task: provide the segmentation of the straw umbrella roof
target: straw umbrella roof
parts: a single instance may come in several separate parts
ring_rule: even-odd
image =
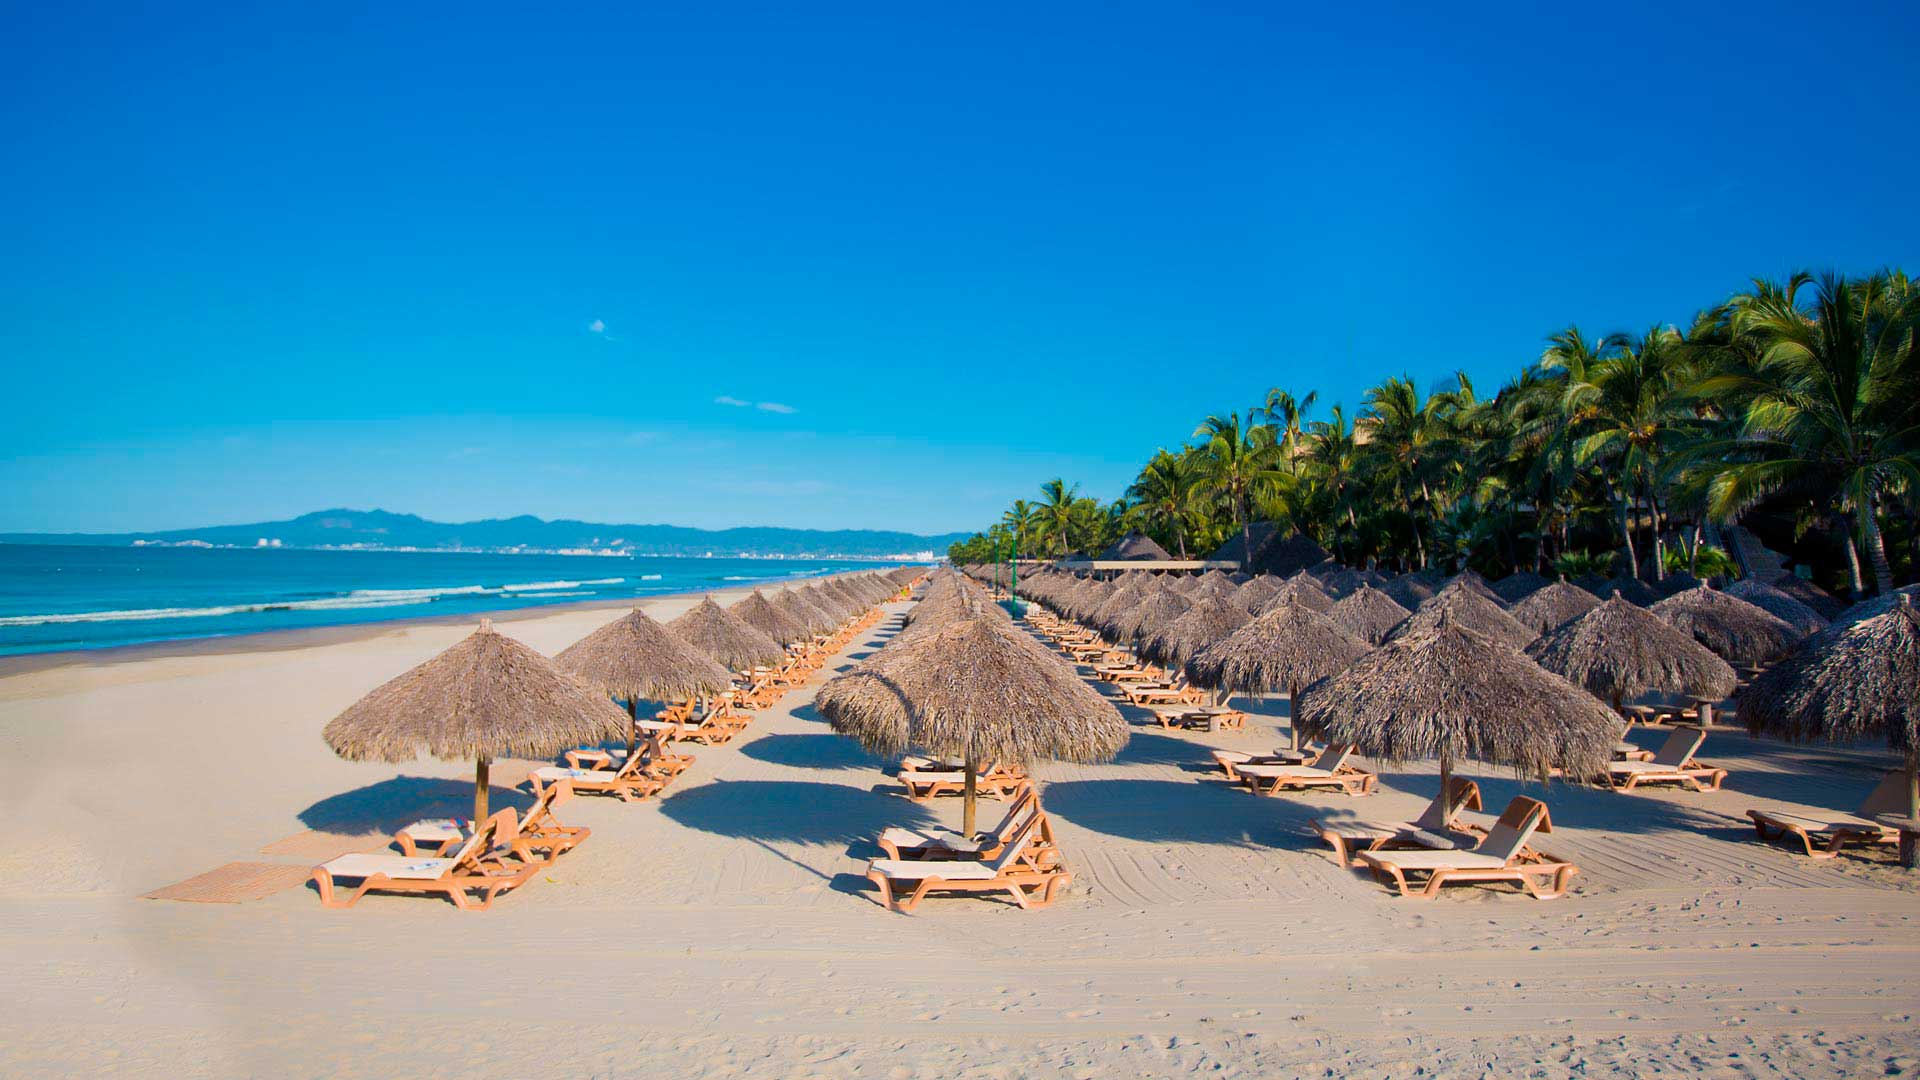
[[[1607,597],[1616,591],[1627,601],[1643,607],[1649,607],[1663,598],[1662,594],[1637,578],[1622,576],[1603,578],[1591,576],[1579,579],[1574,583],[1599,597]]]
[[[1835,617],[1834,622],[1850,625],[1888,612],[1899,602],[1900,596],[1905,595],[1920,601],[1920,584],[1913,584],[1896,589],[1889,593],[1863,600],[1844,609]]]
[[[911,641],[890,643],[861,666],[829,682],[816,697],[816,706],[834,729],[885,755],[913,748],[982,765],[998,762],[1026,765],[1047,759],[1090,763],[1111,758],[1127,742],[1128,726],[1112,703],[1077,676],[1075,670],[1022,633],[987,619],[966,619]]]
[[[1789,572],[1777,577],[1769,583],[1774,588],[1798,600],[1828,619],[1836,619],[1846,609],[1847,604],[1818,586]]]
[[[1208,572],[1197,579],[1188,594],[1190,599],[1208,598],[1218,600],[1225,600],[1235,595],[1241,587],[1224,573],[1216,570]]]
[[[835,627],[850,619],[858,603],[843,593],[830,589],[823,583],[815,583],[802,587],[799,591],[806,599],[823,613],[831,618]]]
[[[1121,584],[1104,595],[1099,603],[1089,609],[1075,612],[1080,621],[1096,627],[1104,627],[1108,621],[1130,610],[1150,594],[1131,581]]]
[[[732,670],[745,670],[760,665],[778,663],[786,657],[785,650],[777,641],[731,614],[708,597],[668,624],[670,629],[689,644]]]
[[[1771,733],[1794,742],[1849,742],[1882,737],[1890,747],[1907,755],[1910,769],[1920,743],[1920,611],[1910,594],[1897,594],[1887,612],[1850,624],[1836,623],[1816,635],[1740,691],[1735,703],[1740,717],[1753,733]]]
[[[1587,613],[1600,605],[1600,600],[1582,588],[1563,581],[1558,581],[1537,589],[1515,603],[1508,613],[1519,623],[1538,634],[1545,634]]]
[[[627,701],[693,698],[722,691],[730,685],[730,672],[637,609],[597,629],[557,654],[553,661],[562,670]]]
[[[1760,665],[1784,653],[1802,638],[1783,620],[1747,602],[1703,586],[1668,597],[1652,605],[1650,611],[1693,637],[1732,663]]]
[[[1726,594],[1746,601],[1780,618],[1802,635],[1811,635],[1825,628],[1830,620],[1799,600],[1757,579],[1747,578],[1731,584],[1724,590]]]
[[[1428,600],[1392,633],[1391,640],[1430,630],[1444,618],[1517,650],[1529,644],[1537,635],[1476,589],[1466,586],[1446,588]]]
[[[1189,677],[1196,685],[1230,692],[1262,693],[1292,690],[1339,671],[1368,652],[1368,645],[1313,609],[1297,605],[1283,605],[1267,611],[1225,639],[1195,654],[1185,666]]]
[[[1439,591],[1439,586],[1424,574],[1403,574],[1385,581],[1379,589],[1404,608],[1413,611]]]
[[[1363,583],[1358,589],[1334,604],[1328,615],[1332,621],[1354,636],[1372,645],[1377,645],[1385,641],[1393,629],[1406,619],[1410,613],[1386,594]]]
[[[1270,575],[1259,575],[1251,578],[1237,589],[1232,601],[1237,603],[1250,614],[1258,613],[1281,587],[1281,580]]]
[[[1328,561],[1306,571],[1329,597],[1338,600],[1351,595],[1363,586],[1378,587],[1385,582],[1379,576],[1369,571],[1358,570]]]
[[[1485,578],[1475,571],[1467,569],[1449,580],[1436,595],[1444,594],[1451,590],[1461,590],[1470,591],[1505,610],[1508,602],[1488,584]]]
[[[1531,571],[1520,570],[1490,585],[1494,593],[1507,604],[1514,604],[1551,583],[1549,579]]]
[[[1319,586],[1315,579],[1303,573],[1297,573],[1282,582],[1262,609],[1262,613],[1284,606],[1300,606],[1323,614],[1330,613],[1335,603]]]
[[[621,736],[630,719],[604,695],[569,676],[534,649],[495,631],[486,619],[474,633],[438,655],[371,691],[324,726],[323,738],[338,755],[352,761],[410,762],[422,751],[442,760],[487,760],[510,757],[548,758],[566,749]]]
[[[1603,773],[1618,739],[1620,719],[1592,694],[1545,670],[1520,653],[1443,615],[1433,626],[1387,643],[1342,672],[1309,687],[1299,713],[1303,727],[1332,742],[1350,742],[1363,754],[1390,762],[1440,758],[1444,777],[1454,759],[1468,758],[1511,767],[1523,775],[1546,777],[1554,767],[1565,767],[1568,777]]]
[[[743,622],[759,630],[783,645],[811,638],[810,628],[803,622],[786,612],[781,611],[756,588],[748,597],[732,605],[729,610]]]
[[[1221,599],[1201,597],[1188,610],[1144,640],[1140,651],[1154,662],[1170,667],[1179,667],[1199,651],[1224,639],[1251,621],[1252,617],[1237,605]]]
[[[835,620],[811,601],[801,590],[787,588],[779,593],[769,602],[777,611],[803,626],[812,634],[826,633],[838,625]]]
[[[1735,672],[1724,660],[1655,614],[1615,595],[1590,611],[1546,633],[1525,651],[1541,666],[1568,679],[1600,697],[1621,703],[1650,690],[1718,698],[1732,692],[1737,681]]]
[[[1703,585],[1702,580],[1684,571],[1673,571],[1648,582],[1652,588],[1664,598]]]
[[[1187,599],[1170,590],[1155,593],[1108,620],[1103,627],[1110,641],[1123,641],[1149,637],[1187,611],[1193,605]]]

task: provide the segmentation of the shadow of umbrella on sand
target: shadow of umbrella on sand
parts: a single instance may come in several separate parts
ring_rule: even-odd
[[[495,757],[550,758],[566,749],[612,738],[628,725],[628,717],[608,699],[565,673],[539,652],[494,630],[490,620],[483,619],[474,634],[369,693],[327,724],[322,735],[333,750],[348,761],[412,762],[423,751],[442,760],[475,760],[474,822],[488,818],[489,767]]]

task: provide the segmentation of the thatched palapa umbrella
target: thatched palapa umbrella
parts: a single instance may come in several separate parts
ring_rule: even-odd
[[[832,617],[817,606],[800,590],[786,589],[777,594],[770,602],[777,612],[804,626],[809,636],[824,634],[830,632],[836,624]]]
[[[1185,666],[1189,678],[1195,685],[1220,691],[1259,694],[1281,691],[1288,692],[1294,746],[1299,746],[1300,688],[1341,670],[1368,652],[1367,644],[1347,633],[1326,616],[1304,606],[1283,605],[1269,610],[1229,637],[1195,655]]]
[[[1539,634],[1545,634],[1583,615],[1599,606],[1601,600],[1585,590],[1562,580],[1542,587],[1515,603],[1508,613],[1516,622]]]
[[[597,743],[619,734],[629,718],[606,697],[569,676],[534,649],[494,631],[490,620],[483,619],[474,634],[369,693],[325,725],[323,737],[334,751],[346,760],[412,761],[422,750],[441,760],[475,760],[475,827],[488,816],[488,779],[491,760],[501,757],[547,758],[571,747]]]
[[[1731,663],[1753,665],[1763,664],[1784,653],[1802,638],[1785,622],[1750,603],[1701,585],[1654,603],[1648,610],[1687,633]]]
[[[1449,586],[1425,602],[1391,636],[1396,639],[1430,629],[1443,618],[1447,618],[1475,632],[1492,637],[1496,640],[1517,650],[1523,648],[1538,636],[1533,631],[1522,625],[1496,603],[1471,586],[1457,587]]]
[[[1231,601],[1237,603],[1251,615],[1259,613],[1281,586],[1281,580],[1270,575],[1259,575],[1251,578],[1239,587]]]
[[[1741,691],[1736,701],[1739,716],[1753,733],[1770,732],[1793,742],[1851,742],[1867,738],[1884,738],[1890,747],[1903,755],[1908,781],[1907,818],[1920,818],[1920,612],[1911,595],[1899,594],[1888,612],[1850,624],[1838,622],[1816,635]],[[1913,866],[1913,845],[1902,845],[1903,865]]]
[[[1687,634],[1616,594],[1589,612],[1547,633],[1525,650],[1541,667],[1564,677],[1620,709],[1625,701],[1648,691],[1687,694],[1702,699],[1721,699],[1733,691],[1737,678],[1730,665]]]
[[[730,669],[744,671],[756,666],[780,663],[786,656],[784,648],[772,638],[731,614],[708,597],[667,625],[681,639]]]
[[[1108,640],[1118,642],[1141,640],[1157,632],[1191,608],[1191,602],[1171,589],[1148,596],[1139,603],[1108,620],[1105,625]]]
[[[732,605],[729,610],[739,619],[783,645],[807,641],[812,635],[807,625],[774,606],[759,590],[755,589],[748,597]]]
[[[1335,623],[1356,637],[1373,646],[1385,641],[1393,630],[1409,616],[1410,612],[1381,591],[1363,583],[1358,588],[1334,604],[1327,616]]]
[[[1335,603],[1320,587],[1316,579],[1302,571],[1283,581],[1268,600],[1262,610],[1262,614],[1282,606],[1302,606],[1322,614],[1330,613]]]
[[[816,705],[834,729],[885,755],[899,754],[912,747],[965,762],[964,833],[975,832],[975,776],[981,767],[996,762],[1025,765],[1049,759],[1091,763],[1112,758],[1127,742],[1128,726],[1113,704],[1079,678],[1072,667],[1008,624],[985,619],[964,619],[912,641],[894,641],[857,668],[832,680],[817,694]]]
[[[638,720],[638,701],[698,698],[727,689],[731,677],[727,670],[637,609],[602,627],[558,653],[553,661],[561,670],[601,688],[626,704],[631,722]],[[635,746],[634,723],[627,724],[626,739],[629,754]]]
[[[1830,620],[1798,599],[1757,579],[1747,578],[1731,584],[1724,590],[1726,594],[1746,601],[1780,618],[1802,635],[1811,635],[1825,628]]]
[[[1472,758],[1545,779],[1554,767],[1564,767],[1567,776],[1589,776],[1604,772],[1618,738],[1619,717],[1596,698],[1492,638],[1471,631],[1441,609],[1441,617],[1428,629],[1392,640],[1340,673],[1311,686],[1300,714],[1303,727],[1331,742],[1352,743],[1363,754],[1391,762],[1439,758],[1441,791],[1447,791],[1455,759]]]
[[[1491,584],[1490,588],[1503,601],[1509,604],[1515,604],[1550,584],[1550,580],[1529,570],[1520,570]]]
[[[1199,651],[1228,637],[1251,621],[1251,616],[1232,603],[1219,599],[1202,597],[1185,612],[1143,640],[1141,651],[1147,658],[1169,668],[1178,668]]]

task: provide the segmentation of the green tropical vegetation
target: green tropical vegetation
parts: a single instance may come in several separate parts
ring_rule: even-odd
[[[1039,502],[1017,501],[999,523],[951,547],[956,563],[1096,553],[1136,529],[1179,557],[1202,557],[1261,521],[1304,533],[1348,564],[1400,570],[1473,568],[1494,579],[1517,570],[1657,578],[1683,571],[1702,577],[1731,574],[1736,564],[1714,538],[1736,524],[1810,569],[1819,585],[1857,598],[1920,577],[1920,288],[1901,270],[1859,278],[1798,274],[1783,282],[1763,281],[1696,316],[1691,325],[1590,337],[1573,325],[1549,335],[1540,357],[1489,397],[1461,373],[1426,394],[1407,376],[1388,377],[1365,392],[1356,413],[1337,403],[1316,418],[1318,395],[1274,388],[1256,408],[1206,417],[1183,445],[1157,450],[1118,499],[1103,503],[1061,478],[1041,484]]]

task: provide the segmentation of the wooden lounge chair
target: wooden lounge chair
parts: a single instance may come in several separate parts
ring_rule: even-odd
[[[906,789],[906,796],[917,803],[945,794],[963,794],[965,784],[965,768],[939,768],[933,766],[953,764],[931,762],[926,759],[909,758],[903,761],[903,767],[896,775]],[[1024,768],[995,764],[976,773],[975,787],[977,794],[1006,798],[1032,785]]]
[[[1303,765],[1317,752],[1305,749],[1297,751],[1284,748],[1276,748],[1271,754],[1261,755],[1218,749],[1211,751],[1211,755],[1230,781],[1241,782],[1237,769],[1244,765]]]
[[[610,794],[626,802],[646,799],[665,789],[672,777],[654,768],[656,760],[651,751],[660,744],[650,738],[616,769],[591,769],[563,766],[546,766],[533,770],[529,778],[536,795],[542,794],[546,785],[567,781],[576,792]]]
[[[1476,845],[1480,836],[1463,830],[1459,819],[1465,811],[1482,809],[1481,793],[1475,781],[1455,776],[1449,780],[1447,791],[1435,797],[1413,822],[1388,823],[1349,819],[1316,819],[1310,822],[1309,828],[1332,846],[1336,862],[1344,866],[1352,862],[1357,852],[1399,848],[1451,849]]]
[[[1537,899],[1553,899],[1565,894],[1578,867],[1531,850],[1528,845],[1535,832],[1552,831],[1546,805],[1537,800],[1517,795],[1482,841],[1472,851],[1425,849],[1362,851],[1359,858],[1383,884],[1388,884],[1405,897],[1432,899],[1447,884],[1510,882],[1518,884]]]
[[[1164,729],[1176,727],[1209,731],[1243,729],[1248,716],[1244,711],[1223,704],[1197,707],[1180,706],[1156,708],[1152,710],[1156,719]]]
[[[730,704],[723,702],[714,706],[706,713],[690,721],[680,724],[675,737],[710,746],[719,745],[729,741],[746,726],[746,718],[731,709]]]
[[[565,780],[547,785],[517,822],[517,835],[511,846],[523,861],[551,862],[590,836],[590,829],[583,826],[565,826],[553,814],[553,807],[570,799],[574,793],[571,784]],[[447,818],[423,820],[410,824],[395,834],[394,842],[405,856],[444,857],[470,839],[472,822],[468,819]],[[535,851],[546,853],[536,858]]]
[[[1138,705],[1167,704],[1202,704],[1206,699],[1205,692],[1187,682],[1183,674],[1165,687],[1135,684],[1122,686],[1122,693],[1131,704]]]
[[[1650,761],[1632,760],[1611,762],[1603,779],[1616,790],[1629,791],[1643,784],[1669,783],[1682,785],[1696,791],[1718,790],[1727,775],[1727,770],[1700,763],[1693,756],[1706,737],[1706,731],[1697,727],[1677,727]]]
[[[463,911],[488,909],[497,895],[529,881],[545,864],[539,861],[506,863],[517,835],[517,816],[511,808],[494,813],[451,857],[422,857],[385,853],[361,853],[342,855],[314,868],[313,879],[323,907],[348,908],[370,891],[442,894]],[[336,894],[336,884],[343,879],[360,881],[360,885],[342,896]],[[477,904],[471,894],[480,894]]]
[[[1878,820],[1883,815],[1904,815],[1906,810],[1907,777],[1903,769],[1888,774],[1861,805],[1854,816],[1832,811],[1814,816],[1776,810],[1750,810],[1746,813],[1754,822],[1757,835],[1763,842],[1792,837],[1802,844],[1808,857],[1832,859],[1847,847],[1898,847],[1899,829]]]
[[[931,892],[1004,892],[1022,909],[1046,907],[1054,901],[1059,890],[1071,881],[1071,875],[1057,864],[1044,867],[1035,862],[1032,835],[1038,826],[1038,822],[1030,822],[990,860],[880,859],[870,861],[866,875],[880,890],[882,903],[893,911],[910,912]]]
[[[677,726],[658,731],[643,731],[634,751],[648,756],[643,769],[649,774],[665,782],[671,782],[695,762],[694,755],[674,753],[666,749],[672,733],[677,730]],[[565,758],[568,766],[575,769],[601,770],[615,768],[628,757],[624,749],[582,748],[566,752]]]
[[[893,827],[884,831],[876,841],[889,859],[990,859],[998,856],[1003,845],[1039,817],[1045,819],[1039,808],[1037,793],[1029,786],[1012,801],[1002,819],[993,829],[970,838],[956,831],[937,828],[912,829]],[[1050,823],[1042,820],[1039,828],[1031,832],[1035,845],[1052,846],[1053,838]]]
[[[1275,795],[1283,791],[1332,788],[1354,797],[1371,794],[1377,781],[1377,775],[1347,763],[1354,750],[1353,744],[1335,744],[1328,747],[1308,765],[1280,765],[1240,764],[1235,766],[1235,772],[1251,793],[1258,795]]]

